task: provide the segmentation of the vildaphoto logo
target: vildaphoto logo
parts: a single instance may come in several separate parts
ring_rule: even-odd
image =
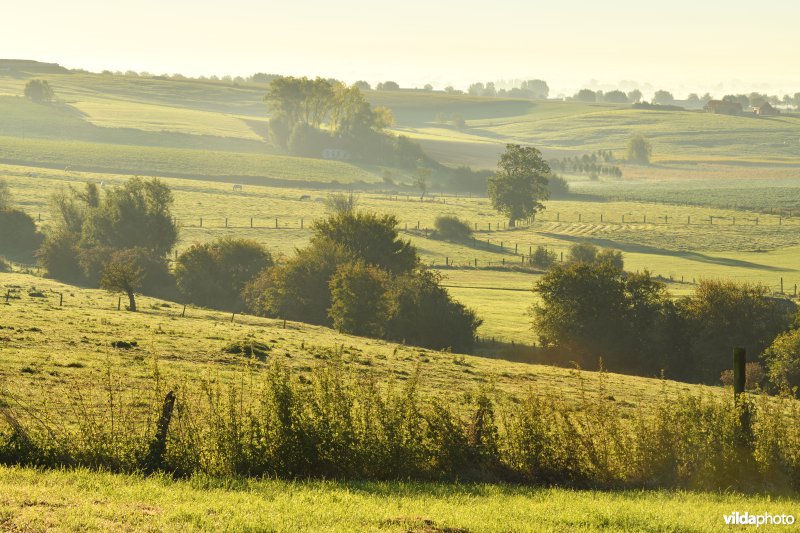
[[[759,528],[762,525],[792,525],[796,522],[794,515],[778,514],[773,515],[768,513],[756,514],[751,514],[747,512],[742,513],[738,512],[734,512],[727,515],[722,515],[726,525],[754,525]]]

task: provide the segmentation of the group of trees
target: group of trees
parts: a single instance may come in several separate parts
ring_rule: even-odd
[[[370,106],[358,85],[348,86],[336,80],[299,78],[293,77],[279,77],[272,80],[264,98],[271,112],[269,126],[272,143],[292,154],[309,157],[322,157],[325,148],[346,150],[353,159],[410,168],[416,166],[420,158],[427,159],[418,144],[403,137],[397,138],[382,131],[394,122],[389,108]]]
[[[792,310],[784,300],[770,298],[766,287],[752,284],[739,284],[729,281],[702,281],[691,296],[675,300],[668,292],[664,284],[656,280],[646,271],[642,273],[625,272],[620,263],[596,257],[593,261],[577,260],[565,265],[555,265],[535,286],[540,301],[532,307],[533,323],[541,345],[562,351],[583,364],[593,364],[592,358],[602,357],[604,364],[613,371],[653,375],[663,370],[668,377],[693,382],[715,383],[731,364],[732,346],[744,346],[751,355],[763,354],[772,381],[776,387],[796,386],[800,368],[800,353],[796,350],[799,334],[794,331],[777,337],[792,326]]]
[[[37,253],[39,260],[51,276],[70,282],[102,287],[128,295],[130,310],[136,310],[134,295],[139,289],[164,296],[173,296],[171,279],[166,258],[176,242],[178,233],[171,214],[173,197],[170,189],[159,179],[145,180],[137,177],[131,179],[122,186],[109,189],[102,194],[97,185],[90,183],[81,191],[71,188],[57,192],[51,200],[54,221]]]
[[[614,90],[606,92],[599,90],[595,91],[590,89],[585,88],[580,90],[570,98],[573,100],[585,102],[627,103],[637,103],[641,102],[643,95],[638,89],[625,93],[619,90]]]
[[[472,96],[485,96],[492,97],[496,96],[514,98],[539,99],[547,99],[549,95],[550,91],[549,87],[546,81],[538,79],[520,81],[517,85],[508,89],[502,88],[498,90],[494,82],[489,82],[485,83],[479,82],[471,84],[468,89],[468,94]]]
[[[605,176],[617,178],[622,178],[622,172],[621,167],[611,164],[616,161],[611,150],[598,150],[589,154],[584,154],[580,156],[574,156],[548,160],[548,164],[552,170],[566,173],[581,174],[588,174],[591,179],[597,179],[601,176]]]
[[[342,332],[387,339],[438,349],[470,350],[474,342],[476,329],[481,323],[473,311],[454,301],[440,285],[438,275],[421,268],[415,247],[398,237],[397,219],[390,215],[381,215],[353,210],[342,210],[315,224],[313,236],[308,247],[297,251],[296,255],[285,262],[266,269],[246,286],[243,293],[245,301],[251,311],[262,315],[302,321],[334,327]]]

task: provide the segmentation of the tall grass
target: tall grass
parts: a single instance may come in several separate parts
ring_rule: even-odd
[[[753,395],[735,408],[732,400],[699,395],[674,395],[665,384],[660,405],[624,417],[605,387],[604,374],[582,392],[577,409],[552,394],[527,393],[523,398],[507,397],[487,387],[472,392],[461,403],[448,394],[428,398],[419,393],[419,374],[399,383],[380,384],[369,373],[355,372],[334,358],[313,370],[310,378],[274,363],[265,371],[246,365],[235,383],[223,383],[212,377],[196,383],[164,383],[155,370],[150,391],[128,391],[109,368],[105,382],[78,389],[61,404],[33,406],[5,391],[0,406],[0,463],[54,467],[83,466],[127,472],[150,470],[148,455],[166,389],[174,390],[177,400],[164,454],[158,468],[177,476],[193,475],[387,480],[396,479],[495,481],[580,487],[674,487],[700,489],[799,490],[800,482],[800,407],[796,400]],[[742,427],[742,408],[750,414],[749,428]]]

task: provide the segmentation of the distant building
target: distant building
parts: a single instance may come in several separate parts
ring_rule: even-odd
[[[743,110],[742,105],[737,102],[731,102],[720,100],[711,100],[706,103],[703,109],[707,112],[718,114],[735,115],[742,114]]]
[[[754,107],[753,111],[756,115],[763,116],[777,115],[781,113],[766,101],[760,105]]]
[[[322,153],[322,158],[330,160],[350,160],[350,154],[347,150],[331,148],[325,148]]]

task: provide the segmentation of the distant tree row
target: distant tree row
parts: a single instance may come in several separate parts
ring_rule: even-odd
[[[479,82],[471,84],[468,89],[468,94],[472,96],[504,97],[513,98],[540,99],[547,99],[551,90],[545,80],[534,79],[521,82],[518,87],[513,87],[509,89],[496,89],[495,82],[489,82],[485,83]]]
[[[607,176],[617,178],[622,178],[622,171],[619,166],[608,164],[615,161],[613,154],[610,150],[599,150],[588,154],[584,154],[580,156],[571,156],[558,159],[553,159],[548,161],[549,166],[555,171],[566,173],[581,174],[588,174],[592,179],[596,179],[600,176]]]

